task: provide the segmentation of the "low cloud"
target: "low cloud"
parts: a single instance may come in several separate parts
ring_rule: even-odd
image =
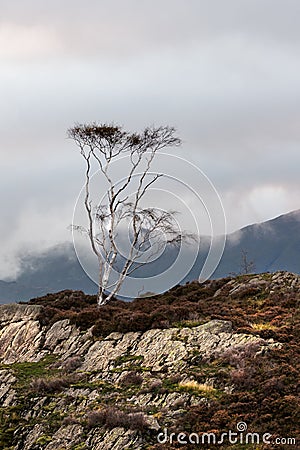
[[[71,223],[73,205],[83,182],[83,165],[74,143],[66,139],[66,130],[76,122],[100,121],[120,123],[134,132],[152,124],[167,124],[176,126],[184,146],[176,152],[196,164],[211,180],[223,200],[229,232],[253,222],[259,222],[299,207],[300,185],[298,171],[299,166],[300,68],[299,58],[300,32],[298,21],[300,6],[298,0],[231,0],[224,2],[191,0],[188,4],[182,0],[155,1],[150,3],[133,0],[124,2],[91,0],[88,6],[79,0],[45,3],[35,0],[19,2],[2,1],[0,24],[0,58],[1,62],[0,87],[1,102],[0,109],[1,157],[0,200],[3,213],[0,228],[0,243],[3,251],[0,263],[0,278],[16,272],[17,252],[23,246],[43,247],[65,239],[65,229]]]

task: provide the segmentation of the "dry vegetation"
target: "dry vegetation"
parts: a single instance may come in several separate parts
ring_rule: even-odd
[[[86,295],[80,291],[65,291],[30,300],[28,304],[39,304],[45,306],[39,321],[44,325],[50,325],[59,320],[68,319],[82,330],[86,330],[93,326],[92,331],[95,338],[102,338],[113,332],[145,331],[152,328],[168,328],[174,326],[195,326],[212,319],[231,320],[236,331],[259,335],[264,338],[273,338],[282,342],[291,342],[298,334],[296,324],[299,323],[299,293],[280,291],[270,294],[263,292],[258,293],[252,288],[238,295],[227,298],[226,291],[221,295],[214,296],[217,290],[231,280],[227,278],[199,285],[195,282],[182,286],[177,286],[166,293],[148,298],[138,298],[130,302],[126,302],[114,299],[108,304],[98,308],[96,302],[96,296]]]
[[[259,293],[256,289],[243,290],[240,295],[229,296],[223,288],[230,279],[223,280],[208,282],[201,286],[195,283],[175,287],[165,294],[150,298],[136,299],[130,303],[114,300],[100,309],[96,305],[96,297],[85,295],[81,292],[66,291],[31,300],[30,304],[42,304],[45,308],[40,319],[43,324],[50,326],[56,321],[68,318],[83,330],[93,327],[92,331],[95,339],[102,338],[113,332],[143,331],[153,328],[192,326],[198,325],[212,319],[230,320],[233,324],[234,331],[253,334],[285,344],[281,347],[259,352],[256,344],[248,344],[238,350],[230,350],[207,361],[201,360],[201,355],[190,365],[189,382],[176,377],[153,381],[146,389],[154,395],[170,392],[190,391],[207,398],[207,402],[200,402],[191,406],[187,405],[170,428],[170,432],[179,430],[208,432],[214,430],[219,432],[236,429],[236,423],[243,419],[257,433],[270,433],[274,436],[299,437],[299,416],[300,412],[299,395],[300,388],[299,379],[300,360],[299,355],[299,339],[300,321],[299,309],[300,291],[283,288],[271,293],[263,288]],[[120,425],[126,428],[136,427],[141,433],[146,428],[142,418],[108,409],[92,413],[87,419],[88,428],[100,425],[110,428]],[[119,381],[121,388],[141,385],[143,379],[137,374],[130,372]],[[38,390],[60,389],[64,386],[44,386],[37,381],[34,388]],[[213,387],[207,384],[208,375],[214,379]],[[153,448],[164,449],[163,445],[156,444]],[[240,278],[241,282],[250,278],[246,276]],[[272,275],[265,274],[265,280]],[[169,445],[169,449],[178,447]]]

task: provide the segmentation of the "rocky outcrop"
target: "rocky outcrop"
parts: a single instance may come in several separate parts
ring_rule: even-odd
[[[0,396],[3,406],[17,406],[19,403],[14,386],[18,378],[14,363],[27,362],[36,363],[48,355],[55,355],[59,362],[55,367],[61,367],[72,358],[80,357],[80,365],[62,396],[53,398],[51,415],[58,414],[62,417],[68,417],[68,411],[73,410],[73,419],[84,416],[95,409],[95,405],[102,400],[103,395],[99,387],[107,384],[118,393],[118,386],[124,376],[137,368],[144,386],[162,385],[161,379],[165,376],[181,373],[183,378],[189,378],[189,367],[203,359],[208,360],[215,354],[230,348],[242,347],[249,343],[257,343],[262,347],[274,346],[273,341],[268,341],[249,335],[233,333],[231,322],[215,320],[193,328],[174,328],[166,330],[150,330],[144,333],[113,333],[104,339],[94,343],[90,332],[82,333],[67,320],[58,321],[48,329],[39,326],[37,315],[41,313],[39,308],[14,305],[11,309],[6,306],[2,307],[5,319],[2,323],[0,357],[6,368],[0,371]],[[78,448],[96,449],[143,449],[141,438],[137,431],[118,427],[105,431],[92,429],[87,436],[81,423],[60,426],[53,435],[49,434],[48,425],[36,424],[32,428],[26,427],[20,435],[14,435],[15,449],[33,450],[38,445],[45,450],[66,449],[81,444]],[[128,400],[137,410],[167,408],[173,417],[180,413],[180,406],[205,400],[205,396],[199,396],[183,392],[159,393],[155,395],[142,391],[132,393],[129,399],[118,400],[124,405]],[[49,397],[39,397],[32,400],[27,412],[24,407],[26,421],[36,420],[39,416],[49,412]],[[155,418],[146,414],[145,418],[149,428],[159,429],[159,425]],[[84,381],[80,385],[80,374],[88,374]],[[53,363],[49,368],[49,375],[53,369]],[[34,379],[34,363],[31,370]]]
[[[279,271],[274,274],[266,274],[255,276],[241,276],[242,280],[238,278],[232,279],[223,285],[220,289],[215,292],[214,296],[217,297],[221,295],[236,297],[264,292],[271,294],[277,291],[285,292],[290,293],[288,292],[298,291],[300,287],[300,277],[299,275],[283,271]]]
[[[113,333],[102,339],[95,339],[91,329],[83,332],[67,319],[58,321],[50,326],[41,325],[40,318],[44,308],[36,305],[2,305],[0,309],[0,412],[9,425],[4,432],[3,443],[13,450],[60,449],[93,450],[144,449],[155,441],[155,433],[167,423],[172,425],[189,408],[203,404],[208,405],[221,395],[236,390],[232,380],[244,371],[243,354],[255,359],[257,355],[285,346],[271,339],[263,339],[257,335],[235,331],[229,320],[211,320],[188,327],[174,327],[167,329],[151,329],[145,332]],[[283,283],[288,292],[299,289],[299,277],[292,274],[279,273],[267,278],[257,277],[229,280],[213,295],[231,298],[251,292],[255,298],[261,292],[275,292]],[[231,377],[232,366],[223,365],[219,374],[214,361],[228,353],[235,362],[238,354],[241,361],[237,365],[237,372]]]
[[[5,364],[12,364],[16,362],[37,362],[47,355],[51,354],[56,355],[63,361],[75,356],[82,356],[81,370],[87,372],[96,372],[102,377],[116,368],[116,362],[120,361],[122,357],[129,361],[131,357],[143,362],[143,367],[154,372],[171,369],[176,370],[181,370],[185,368],[189,359],[195,350],[205,358],[211,357],[215,352],[219,352],[227,348],[242,345],[248,342],[257,341],[256,337],[250,335],[238,334],[233,333],[231,322],[216,320],[191,328],[173,328],[165,330],[152,330],[142,333],[112,333],[104,339],[94,342],[90,331],[83,333],[74,325],[70,324],[69,320],[62,320],[55,323],[48,329],[40,326],[37,317],[41,310],[34,305],[24,308],[23,305],[13,305],[11,313],[11,323],[8,319],[9,315],[7,311],[9,305],[2,305],[0,309],[2,315],[2,308],[6,318],[0,331],[0,363]],[[261,344],[265,344],[265,340],[260,340]]]
[[[0,347],[1,361],[8,364],[16,362],[20,362],[33,360],[36,361],[42,357],[39,351],[42,340],[42,333],[38,319],[41,309],[41,307],[37,305],[23,305],[14,304],[10,305],[0,305]]]

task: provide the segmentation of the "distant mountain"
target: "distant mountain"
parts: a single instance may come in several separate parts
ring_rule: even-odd
[[[268,221],[258,224],[250,225],[228,235],[224,253],[219,265],[211,278],[220,278],[233,274],[243,272],[242,254],[246,255],[248,263],[254,261],[254,271],[258,273],[285,270],[296,273],[300,273],[300,209]],[[68,243],[55,247],[39,255],[33,254],[22,258],[21,270],[17,280],[8,282],[0,280],[0,303],[7,303],[12,301],[27,300],[31,298],[66,289],[81,290],[89,294],[96,293],[97,287],[93,281],[86,275],[78,261],[72,244]],[[177,256],[176,250],[172,251],[168,249],[159,259],[146,267],[138,270],[134,275],[138,277],[148,277],[163,272]],[[204,239],[204,243],[189,274],[181,282],[197,279],[199,275],[199,270],[202,266],[208,251],[207,243]]]
[[[300,209],[290,213],[282,215],[274,219],[261,223],[252,225],[245,227],[238,231],[228,235],[224,254],[220,264],[213,276],[219,278],[224,276],[232,272],[237,273],[241,271],[241,260],[243,252],[247,252],[247,257],[249,261],[253,260],[255,267],[255,272],[259,273],[268,272],[273,272],[279,270],[284,270],[296,273],[300,273]]]
[[[0,303],[8,303],[12,301],[28,300],[28,299],[67,289],[78,290],[83,290],[85,293],[92,294],[97,291],[97,285],[86,275],[78,261],[72,243],[66,243],[54,247],[40,254],[29,254],[21,258],[21,270],[19,275],[15,281],[0,281]]]

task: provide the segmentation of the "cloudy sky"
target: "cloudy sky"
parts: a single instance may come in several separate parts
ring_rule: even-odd
[[[66,130],[76,122],[98,121],[119,123],[129,130],[137,131],[148,125],[174,125],[183,141],[183,147],[177,153],[198,166],[209,178],[220,194],[226,214],[228,232],[248,224],[266,220],[299,207],[300,182],[299,178],[300,156],[299,146],[300,130],[300,4],[299,0],[136,0],[53,0],[49,2],[34,0],[0,0],[0,102],[1,164],[0,193],[2,216],[0,226],[0,279],[14,275],[17,267],[16,254],[29,248],[41,249],[71,237],[66,227],[71,223],[74,204],[83,182],[83,165],[74,143],[66,139]]]

